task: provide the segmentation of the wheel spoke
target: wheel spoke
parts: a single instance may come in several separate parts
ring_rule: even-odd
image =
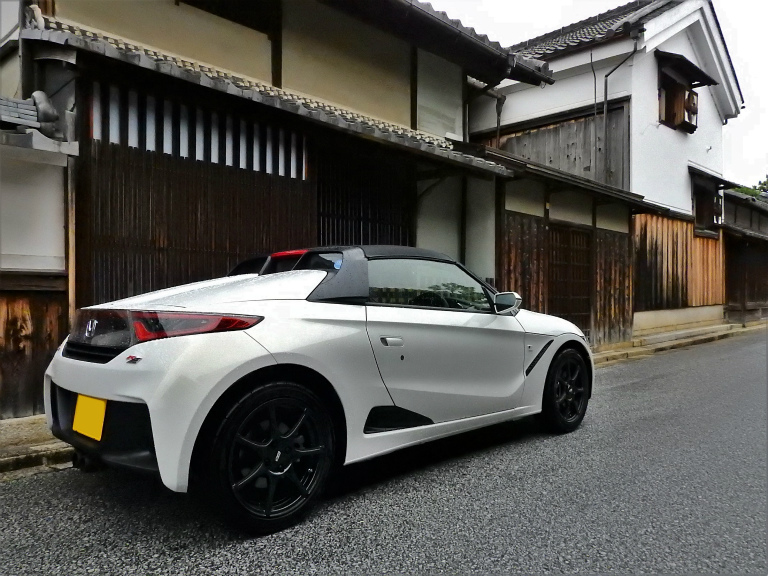
[[[266,444],[261,444],[248,439],[243,436],[238,434],[235,439],[236,442],[242,446],[248,448],[257,452],[259,456],[263,458],[264,453],[264,449],[268,447],[271,442],[267,442]]]
[[[292,451],[297,457],[308,456],[321,455],[325,453],[325,446],[322,445],[317,447],[311,448],[296,448]]]
[[[264,507],[265,514],[267,518],[271,515],[273,506],[274,498],[277,486],[279,480],[277,476],[268,475],[267,478],[268,487],[267,490],[267,494],[265,502]]]
[[[576,382],[579,380],[580,370],[580,366],[577,366],[579,365],[575,363],[572,365],[576,368],[575,369],[572,376],[570,377],[571,382]]]
[[[580,404],[574,397],[570,402],[571,405],[573,410],[573,416],[574,416],[578,415],[579,411],[579,404]]]
[[[293,437],[298,431],[304,422],[306,418],[307,414],[307,409],[305,408],[302,413],[297,422],[292,429],[283,436],[284,439],[288,439]]]
[[[566,387],[565,383],[558,379],[556,386],[555,393],[555,401],[559,403],[565,399],[566,393]]]
[[[273,440],[279,433],[275,404],[273,403],[269,405],[269,418],[271,430]]]
[[[263,463],[259,463],[259,465],[252,470],[249,474],[242,479],[232,485],[232,488],[239,491],[253,481],[257,479],[264,474],[265,471]]]
[[[297,475],[296,476],[295,470],[291,469],[285,476],[297,489],[304,498],[309,497],[309,493],[301,482]]]

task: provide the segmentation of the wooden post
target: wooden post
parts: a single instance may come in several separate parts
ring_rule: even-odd
[[[500,291],[505,291],[509,290],[505,263],[507,256],[507,244],[505,208],[506,190],[506,180],[497,175],[495,178],[495,226],[496,230],[495,247],[495,266],[496,288]]]
[[[72,158],[68,158],[67,163],[67,188],[66,192],[67,198],[67,237],[66,246],[68,283],[67,284],[68,310],[69,330],[73,328],[76,309],[75,290],[76,292],[75,273],[76,269],[75,236],[75,183],[76,159]]]
[[[592,280],[590,290],[590,332],[588,338],[593,347],[596,343],[596,327],[597,321],[596,317],[597,299],[597,272],[598,268],[597,263],[597,229],[596,225],[597,219],[597,201],[592,197],[592,221],[591,244],[591,278]]]

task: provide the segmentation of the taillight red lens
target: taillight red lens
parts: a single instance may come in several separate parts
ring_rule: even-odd
[[[170,312],[131,312],[130,317],[136,341],[141,342],[164,338],[196,334],[241,330],[247,329],[259,323],[264,318],[256,316],[228,316],[208,314],[197,314]]]

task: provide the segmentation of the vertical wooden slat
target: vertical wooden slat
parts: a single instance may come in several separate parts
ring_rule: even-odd
[[[255,254],[293,246],[310,246],[316,243],[314,183],[275,176],[225,166],[91,141],[82,150],[92,150],[90,158],[81,157],[88,178],[81,177],[77,235],[78,249],[78,280],[87,281],[88,289],[82,292],[78,306],[108,301],[169,286],[226,274],[234,263]],[[278,187],[281,192],[270,198],[272,187]],[[233,226],[241,217],[243,224]]]
[[[67,333],[67,290],[20,290],[0,290],[0,419],[20,417],[43,413],[43,374],[56,349]]]
[[[723,240],[694,235],[694,223],[651,215],[636,215],[634,219],[634,233],[636,256],[635,309],[639,311],[683,308],[689,306],[703,306],[725,304],[724,284],[725,280]]]

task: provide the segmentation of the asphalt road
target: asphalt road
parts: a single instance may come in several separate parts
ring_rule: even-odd
[[[189,497],[169,492],[153,479],[109,471],[90,474],[69,470],[0,483],[0,575],[156,574],[331,574],[684,573],[767,574],[766,550],[767,336],[763,331],[600,369],[586,420],[577,432],[564,436],[546,435],[535,420],[502,425],[405,451],[346,469],[338,487],[302,525],[269,537],[253,540],[225,527],[213,513],[195,504]]]

